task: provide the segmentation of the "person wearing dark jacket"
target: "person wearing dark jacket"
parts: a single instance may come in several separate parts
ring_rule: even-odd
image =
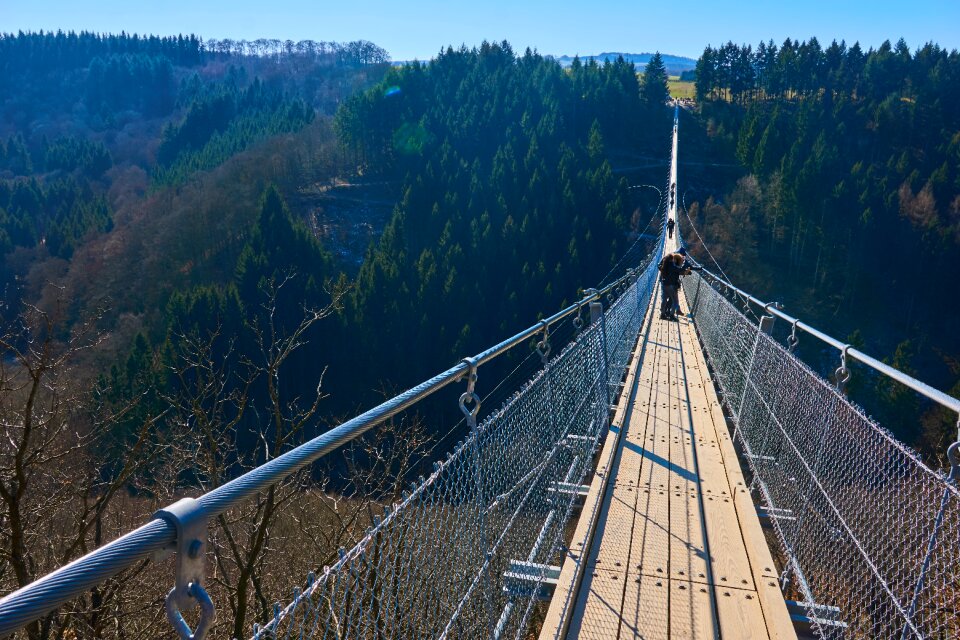
[[[678,293],[680,286],[680,277],[691,274],[691,270],[700,269],[686,260],[686,250],[682,248],[675,253],[667,254],[661,261],[659,265],[660,279],[662,287],[661,313],[660,318],[664,319],[677,320],[676,311],[679,305],[678,300]]]
[[[668,235],[669,239],[673,237],[673,235],[675,225],[675,221],[671,218],[672,219],[669,219],[667,223]]]
[[[680,277],[689,274],[689,270],[683,270],[684,257],[676,252],[664,256],[659,265],[660,280],[662,287],[661,309],[660,318],[665,319],[676,320],[675,307],[677,303],[677,296],[680,284]]]

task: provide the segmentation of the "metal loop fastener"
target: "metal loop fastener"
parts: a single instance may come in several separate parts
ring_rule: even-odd
[[[478,377],[477,372],[477,364],[475,358],[463,358],[462,362],[468,365],[467,380],[467,390],[459,397],[459,406],[472,429],[476,424],[476,417],[480,409],[481,401],[479,397],[475,392],[475,385]],[[473,408],[467,407],[468,403],[473,403]]]
[[[796,334],[797,324],[800,320],[793,320],[791,327],[791,334],[787,337],[788,351],[792,353],[798,344],[799,340]]]
[[[168,594],[165,601],[165,609],[168,620],[181,640],[202,640],[215,620],[216,614],[214,603],[204,588],[198,583],[190,583],[188,590],[189,595],[200,605],[201,615],[196,630],[191,630],[188,624],[181,614],[177,601],[176,593],[177,587],[173,588]]]
[[[541,320],[539,324],[543,333],[543,337],[536,345],[536,350],[545,364],[551,352],[551,346],[549,340],[549,326],[545,320]]]
[[[960,442],[955,442],[950,445],[947,451],[947,457],[952,469],[949,474],[948,479],[953,482],[957,482],[960,477]],[[960,427],[960,419],[958,419],[958,427]]]
[[[475,419],[480,409],[481,401],[478,395],[475,392],[471,391],[462,394],[459,399],[459,406],[464,415],[469,419]],[[468,403],[473,403],[473,407],[467,407]]]
[[[851,345],[845,344],[841,351],[841,366],[835,371],[835,375],[837,383],[837,387],[842,393],[845,391],[845,387],[851,376],[851,374],[847,366],[847,352]]]

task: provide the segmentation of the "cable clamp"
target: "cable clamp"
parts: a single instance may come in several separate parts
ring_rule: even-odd
[[[205,572],[205,561],[208,527],[208,517],[196,499],[184,498],[179,501],[156,512],[153,517],[173,525],[176,530],[176,564],[175,587],[166,595],[165,606],[167,618],[181,640],[202,640],[216,618],[215,606],[202,584]],[[200,619],[195,630],[191,630],[181,613],[181,608],[199,605],[201,612]]]

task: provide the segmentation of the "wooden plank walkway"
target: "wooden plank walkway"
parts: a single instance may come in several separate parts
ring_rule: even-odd
[[[682,315],[679,322],[659,320],[659,293],[651,303],[605,446],[540,636],[541,640],[567,638],[615,640],[629,638],[661,639],[698,638],[797,638],[777,583],[777,574],[747,487],[691,320]],[[584,553],[577,542],[593,538]],[[681,312],[688,312],[681,294]]]

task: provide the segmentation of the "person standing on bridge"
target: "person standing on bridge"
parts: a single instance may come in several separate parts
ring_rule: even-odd
[[[686,259],[686,248],[680,247],[677,252],[668,254],[662,259],[659,265],[660,279],[662,287],[661,314],[660,319],[677,320],[676,312],[679,308],[678,293],[680,286],[680,277],[690,274],[694,270],[702,269]]]
[[[663,257],[659,265],[660,280],[662,287],[661,312],[660,319],[677,320],[675,308],[678,304],[678,292],[680,285],[680,277],[690,273],[690,269],[684,269],[684,256],[678,253],[670,253]]]
[[[671,238],[673,237],[673,235],[675,225],[675,221],[671,218],[667,221],[668,237]]]

